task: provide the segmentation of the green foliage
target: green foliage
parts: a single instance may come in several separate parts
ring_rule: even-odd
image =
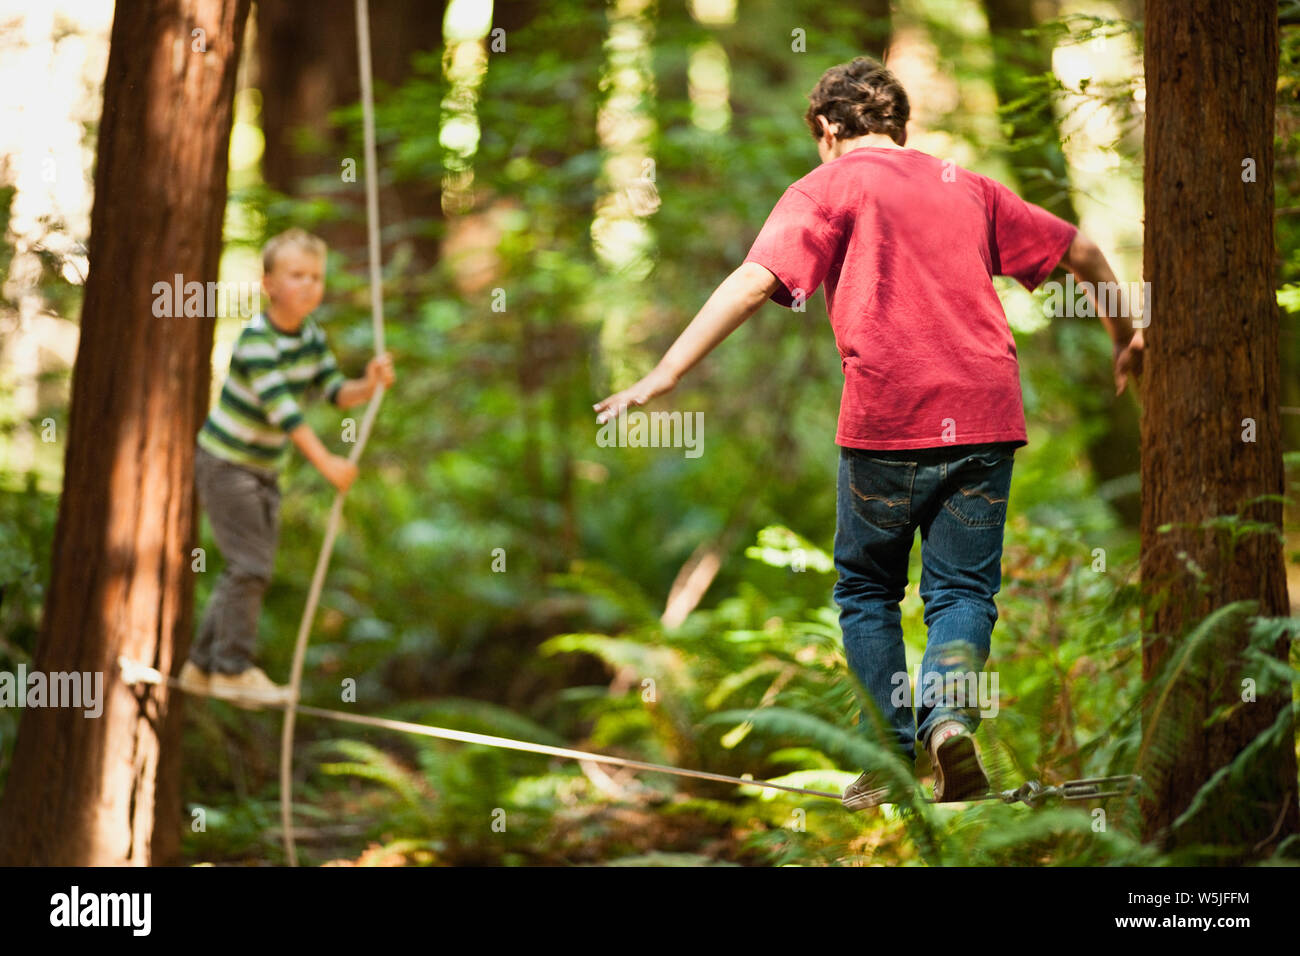
[[[651,852],[634,856],[623,857],[603,863],[604,866],[623,867],[688,867],[711,866],[732,866],[737,865],[723,861],[716,861],[700,854]]]
[[[281,860],[278,843],[273,840],[279,817],[278,799],[272,792],[256,799],[245,799],[223,807],[188,805],[184,819],[190,824],[183,832],[183,846],[186,852],[207,860],[254,860],[268,856],[277,861]],[[194,810],[202,810],[204,817],[204,829],[200,831],[193,830]]]
[[[407,855],[418,861],[452,864],[500,865],[518,861],[541,836],[550,814],[557,808],[556,787],[562,779],[550,774],[540,780],[520,775],[530,765],[535,768],[541,758],[485,746],[414,737],[413,767],[374,745],[351,740],[333,740],[319,744],[314,753],[340,752],[351,760],[319,764],[321,774],[352,778],[381,786],[390,796],[378,804],[381,810],[371,829],[370,838],[382,841],[379,852]],[[512,713],[477,702],[442,702],[435,706],[401,708],[403,718],[434,725],[529,738],[556,738]],[[458,714],[471,716],[468,720],[454,720]]]
[[[37,644],[57,512],[57,498],[38,490],[35,473],[29,473],[20,490],[0,492],[0,671],[13,672],[19,663],[30,665]],[[0,793],[7,777],[11,753],[21,710],[0,706]]]

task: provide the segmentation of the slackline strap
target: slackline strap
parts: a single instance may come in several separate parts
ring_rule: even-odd
[[[840,801],[842,794],[790,786],[773,782],[700,771],[523,741],[502,737],[285,702],[262,702],[240,698],[243,702],[273,709],[293,710],[312,716],[417,735],[483,745],[707,780],[777,790]],[[1075,780],[1044,788],[1036,781],[1027,781],[1018,788],[964,798],[960,803],[997,800],[1007,804],[1022,802],[1031,808],[1053,797],[1069,800],[1099,799],[1131,795],[1142,779],[1133,774]],[[165,684],[191,694],[177,678],[165,677],[155,668],[121,657],[119,663],[124,681],[129,684]],[[214,699],[236,702],[234,698],[207,694]]]

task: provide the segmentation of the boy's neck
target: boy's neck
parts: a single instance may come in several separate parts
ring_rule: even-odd
[[[893,141],[889,136],[881,134],[868,134],[863,136],[848,140],[842,140],[836,144],[839,148],[835,154],[837,158],[857,149],[866,148],[882,148],[900,150],[907,148]]]
[[[266,316],[269,323],[276,329],[287,334],[296,334],[301,329],[306,317],[304,316],[299,319],[297,323],[291,326],[285,322],[274,305],[269,305],[266,311]]]

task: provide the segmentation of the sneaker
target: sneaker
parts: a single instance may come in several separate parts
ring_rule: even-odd
[[[210,674],[203,670],[190,660],[186,660],[178,677],[178,683],[181,689],[188,694],[205,695],[210,692]]]
[[[980,760],[973,737],[959,721],[950,720],[942,723],[932,732],[929,747],[935,774],[934,798],[936,803],[959,802],[988,794],[990,787],[988,779]]]
[[[290,687],[276,684],[258,667],[251,666],[238,674],[232,675],[215,672],[210,675],[209,690],[211,696],[229,700],[237,706],[253,709],[260,705],[286,703],[290,696]]]
[[[876,769],[863,772],[857,779],[846,788],[841,797],[841,802],[845,809],[853,812],[878,806],[882,804],[895,802],[892,786],[888,775],[884,770]]]

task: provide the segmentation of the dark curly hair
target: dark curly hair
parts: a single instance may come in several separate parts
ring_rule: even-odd
[[[876,60],[860,55],[850,62],[832,67],[826,71],[809,95],[810,105],[804,118],[815,139],[821,139],[824,134],[815,117],[821,113],[831,124],[838,124],[837,138],[846,139],[873,133],[884,133],[902,147],[906,140],[906,124],[910,115],[910,106],[906,92],[893,73]]]

